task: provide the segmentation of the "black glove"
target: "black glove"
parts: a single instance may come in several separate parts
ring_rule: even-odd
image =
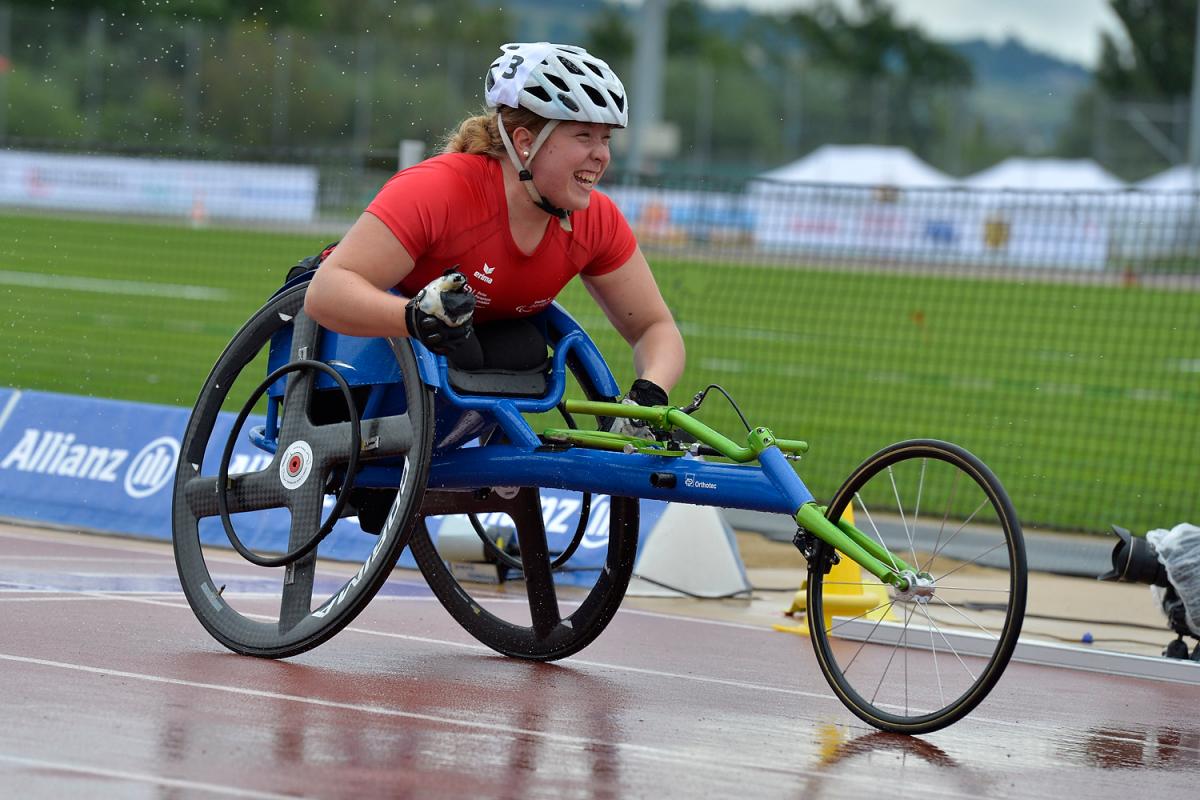
[[[657,406],[666,405],[668,401],[667,392],[653,382],[643,379],[636,379],[621,403],[645,406]],[[653,430],[644,421],[627,418],[604,418],[601,426],[603,430],[649,440],[656,439]]]
[[[659,406],[668,404],[668,395],[666,391],[651,381],[640,379],[635,380],[627,394],[625,399],[629,400],[638,405],[647,406]]]
[[[441,276],[428,284],[410,300],[406,307],[405,318],[410,335],[416,338],[432,352],[445,355],[453,351],[473,334],[472,318],[475,305],[475,295],[466,289],[466,278],[455,269],[449,269]]]

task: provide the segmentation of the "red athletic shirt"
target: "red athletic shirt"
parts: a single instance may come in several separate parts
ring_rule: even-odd
[[[511,236],[501,163],[488,156],[455,153],[435,157],[395,174],[382,188],[366,210],[384,222],[415,261],[415,268],[397,288],[409,297],[450,267],[458,266],[477,296],[476,321],[532,315],[551,303],[563,287],[578,274],[596,276],[611,272],[627,262],[636,248],[636,239],[623,216],[608,196],[593,190],[588,208],[571,213],[573,232],[567,232],[552,218],[539,245],[530,256],[520,251]]]

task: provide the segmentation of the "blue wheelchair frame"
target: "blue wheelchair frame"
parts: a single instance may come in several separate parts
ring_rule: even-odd
[[[465,489],[494,486],[534,486],[794,515],[814,498],[778,448],[770,445],[757,456],[761,466],[717,463],[686,457],[614,452],[577,446],[552,446],[540,438],[521,414],[548,412],[563,402],[569,356],[601,395],[616,398],[621,390],[594,342],[564,308],[555,303],[532,319],[545,334],[552,353],[543,397],[487,396],[462,393],[451,385],[449,362],[413,339],[366,339],[323,331],[318,359],[336,368],[351,387],[371,387],[361,415],[363,419],[403,412],[401,379],[391,347],[412,347],[421,379],[437,397],[437,424],[428,487],[432,489]],[[386,461],[363,467],[354,482],[359,487],[389,488],[395,485],[396,473]],[[272,343],[268,370],[284,365],[290,356],[290,335]],[[465,447],[470,440],[498,424],[508,443]],[[253,436],[258,447],[273,452],[276,445],[261,428]],[[317,389],[335,389],[332,379],[318,375]],[[275,403],[270,406],[265,431],[274,430]],[[276,398],[283,394],[283,378],[268,394]],[[475,424],[462,425],[468,412],[476,412]]]

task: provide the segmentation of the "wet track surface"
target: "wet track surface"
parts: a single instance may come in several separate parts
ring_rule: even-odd
[[[412,573],[400,572],[351,627],[312,652],[281,662],[234,656],[211,639],[195,619],[178,589],[169,546],[5,527],[0,531],[0,707],[7,724],[0,728],[0,794],[15,797],[466,797],[530,798],[653,797],[863,797],[882,789],[938,797],[1193,796],[1200,781],[1200,686],[1126,678],[1014,663],[979,709],[950,728],[920,738],[878,733],[856,720],[828,690],[806,639],[750,625],[624,609],[595,644],[576,657],[554,664],[523,663],[495,655],[463,633]]]

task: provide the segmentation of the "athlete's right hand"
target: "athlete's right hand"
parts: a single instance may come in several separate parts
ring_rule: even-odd
[[[409,335],[419,340],[432,352],[443,355],[449,354],[473,334],[472,318],[475,305],[475,295],[468,290],[465,275],[452,268],[426,286],[411,299],[406,307],[405,317]]]

